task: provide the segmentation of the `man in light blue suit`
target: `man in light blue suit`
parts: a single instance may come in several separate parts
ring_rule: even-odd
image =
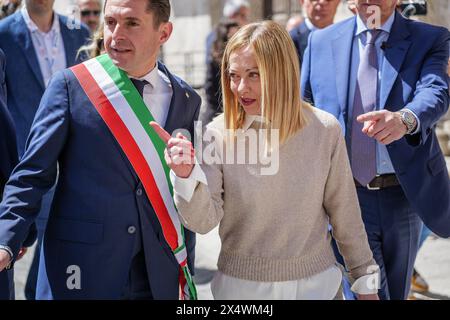
[[[28,227],[37,216],[42,197],[55,182],[58,161],[59,165],[59,178],[42,246],[37,291],[37,299],[178,299],[180,268],[174,254],[166,241],[160,223],[131,162],[84,90],[71,68],[55,74],[44,95],[32,126],[25,153],[6,186],[4,199],[0,206],[0,244],[11,249],[13,263]],[[168,40],[173,28],[169,21],[170,5],[169,0],[107,0],[105,8],[105,47],[111,59],[134,83],[146,106],[158,121],[170,132],[183,127],[193,133],[194,121],[198,116],[201,99],[186,83],[169,72],[163,64],[157,62],[160,46]],[[188,265],[193,271],[195,235],[186,230],[185,237]],[[0,249],[0,270],[12,259],[5,251]]]
[[[302,73],[302,96],[315,106],[331,113],[338,119],[345,133],[363,219],[374,256],[381,269],[381,286],[379,294],[382,299],[405,299],[408,293],[422,225],[421,220],[434,232],[443,237],[450,237],[450,193],[448,171],[434,131],[435,123],[447,112],[449,100],[447,68],[450,35],[447,29],[409,20],[395,12],[396,0],[374,1],[356,1],[358,15],[328,28],[311,34],[308,48],[305,54]]]
[[[13,118],[16,127],[19,156],[23,155],[29,131],[42,96],[51,76],[55,72],[74,65],[80,62],[80,58],[77,54],[80,47],[87,43],[89,36],[89,30],[83,25],[64,16],[56,14],[53,10],[54,0],[39,1],[33,0],[26,0],[24,8],[0,22],[0,47],[5,53],[7,61],[6,77],[8,100],[8,108]],[[27,299],[34,299],[34,289],[36,282],[39,252],[39,246],[44,232],[53,195],[53,190],[45,196],[37,223],[39,242],[27,282],[26,295]]]

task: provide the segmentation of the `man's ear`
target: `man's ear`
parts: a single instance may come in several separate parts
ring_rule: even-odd
[[[161,23],[161,24],[159,28],[160,34],[160,43],[161,45],[165,43],[170,37],[173,30],[173,26],[171,22],[170,22]]]

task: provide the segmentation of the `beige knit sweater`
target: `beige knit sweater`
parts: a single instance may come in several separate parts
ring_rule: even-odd
[[[340,126],[333,116],[317,109],[305,111],[309,119],[308,125],[287,141],[279,150],[279,172],[274,175],[259,175],[260,164],[202,164],[201,168],[206,176],[208,185],[198,183],[191,200],[187,202],[175,192],[174,198],[183,224],[194,232],[207,233],[220,223],[219,232],[222,244],[217,268],[225,274],[242,279],[266,282],[298,280],[324,271],[336,262],[330,242],[331,236],[328,230],[328,223],[332,225],[334,237],[353,279],[371,273],[369,266],[376,265],[369,246],[359,207],[346,149]],[[219,116],[209,125],[208,130],[223,131],[223,116]],[[224,157],[224,152],[221,148],[223,140],[215,142],[219,157]],[[261,122],[253,122],[249,128],[261,129]]]

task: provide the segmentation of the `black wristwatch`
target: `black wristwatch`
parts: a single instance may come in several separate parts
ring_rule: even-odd
[[[399,112],[401,116],[401,119],[405,126],[406,126],[407,130],[406,134],[410,134],[414,132],[416,130],[417,126],[417,120],[415,116],[410,110],[406,109],[401,109]]]

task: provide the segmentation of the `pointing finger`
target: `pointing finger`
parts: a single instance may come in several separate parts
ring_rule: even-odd
[[[171,137],[172,136],[157,123],[158,122],[151,121],[150,124],[154,130],[163,141],[166,145],[168,145],[167,144]]]

